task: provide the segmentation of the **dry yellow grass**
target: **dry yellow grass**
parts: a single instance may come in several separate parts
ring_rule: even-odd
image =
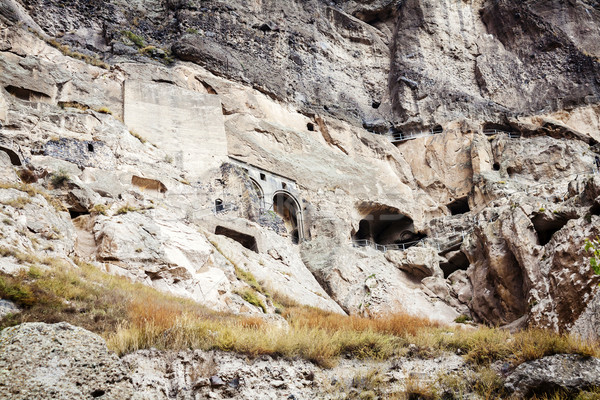
[[[358,332],[364,332],[369,331],[403,337],[406,335],[414,335],[424,328],[430,328],[439,327],[439,324],[431,321],[425,318],[415,316],[405,313],[398,313],[380,317],[370,318],[355,316],[341,316],[338,314],[328,313],[318,309],[299,306],[290,309],[284,313],[284,317],[296,323],[310,327],[325,329],[331,331],[346,330],[350,330]]]
[[[237,352],[253,356],[266,354],[274,356],[301,357],[325,367],[334,366],[340,356],[382,359],[405,354],[408,343],[416,344],[422,356],[430,356],[443,351],[461,349],[468,360],[475,364],[486,365],[496,360],[507,360],[514,364],[556,353],[574,353],[599,356],[598,344],[582,342],[572,337],[539,330],[525,331],[514,335],[497,329],[483,328],[474,330],[450,329],[424,319],[401,313],[377,318],[347,317],[297,305],[291,300],[275,294],[272,299],[284,308],[282,314],[289,324],[287,328],[280,328],[266,322],[259,316],[250,317],[214,312],[194,302],[165,294],[140,284],[134,284],[124,278],[109,275],[88,264],[78,262],[79,268],[74,268],[64,261],[48,258],[44,259],[0,248],[0,255],[16,257],[22,264],[32,266],[29,270],[16,276],[0,275],[0,297],[14,300],[26,309],[21,314],[3,319],[0,327],[28,321],[58,322],[65,321],[84,327],[104,336],[110,348],[120,354],[151,347],[162,349],[218,349]],[[36,265],[46,265],[44,270]]]
[[[49,195],[46,191],[36,186],[29,184],[25,184],[5,182],[0,182],[0,189],[14,189],[19,190],[26,193],[31,197],[38,195],[40,195],[50,204],[58,211],[67,211],[61,201],[54,197]]]

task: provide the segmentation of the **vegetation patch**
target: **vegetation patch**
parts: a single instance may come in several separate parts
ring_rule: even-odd
[[[113,115],[112,111],[107,107],[103,106],[95,110],[96,112],[104,114]]]
[[[30,184],[24,184],[4,182],[0,182],[0,189],[15,189],[27,193],[30,197],[34,197],[37,195],[41,196],[58,211],[66,211],[66,209],[62,203],[56,198],[51,196],[46,192],[40,188],[37,187]]]
[[[145,43],[144,39],[140,36],[130,31],[126,30],[122,32],[123,36],[135,45],[136,47],[141,48],[145,47]]]
[[[31,198],[22,196],[15,199],[11,199],[3,202],[5,203],[2,204],[18,209],[23,209],[27,204],[31,203]]]
[[[239,291],[234,292],[239,295],[245,301],[249,303],[262,309],[263,312],[266,313],[267,309],[264,303],[258,295],[257,291],[250,288],[246,288],[246,289]]]
[[[126,214],[130,212],[135,212],[140,210],[140,209],[135,207],[128,204],[128,205],[123,206],[118,209],[115,214],[117,215],[121,215]]]
[[[99,67],[105,69],[110,69],[109,65],[96,56],[92,56],[88,55],[75,51],[71,50],[69,46],[61,43],[54,39],[49,39],[45,41],[50,45],[56,48],[63,53],[63,55],[83,61],[88,64]]]
[[[142,143],[146,143],[148,141],[136,132],[132,130],[128,132]]]
[[[108,209],[106,205],[102,204],[97,204],[95,205],[94,205],[90,211],[91,211],[91,213],[98,215],[107,215],[107,211]]]
[[[52,185],[54,188],[58,188],[62,187],[67,184],[70,180],[70,178],[67,172],[63,170],[60,170],[50,175],[50,181]]]
[[[468,361],[483,368],[497,360],[505,360],[514,366],[522,362],[557,353],[571,353],[593,356],[600,355],[597,344],[580,341],[572,337],[539,330],[531,330],[512,335],[508,332],[490,328],[467,330],[444,327],[425,319],[402,313],[374,318],[339,315],[304,306],[299,306],[279,295],[272,295],[275,301],[284,303],[281,313],[290,326],[286,329],[278,329],[259,318],[214,312],[195,302],[165,294],[122,277],[108,275],[89,264],[75,260],[77,267],[64,260],[52,258],[41,259],[33,255],[0,247],[0,256],[16,258],[26,268],[15,276],[0,273],[0,297],[12,300],[23,308],[23,312],[3,319],[0,323],[0,328],[32,320],[50,323],[64,321],[81,326],[103,336],[111,349],[120,354],[150,348],[179,350],[186,349],[217,349],[255,356],[261,355],[301,357],[324,367],[334,366],[340,356],[359,358],[384,359],[408,354],[408,344],[415,344],[419,350],[411,356],[431,356],[443,351],[455,351],[460,348]],[[482,392],[494,392],[496,387],[491,375],[487,380],[482,374],[478,385]],[[363,386],[364,391],[377,393],[376,388]]]

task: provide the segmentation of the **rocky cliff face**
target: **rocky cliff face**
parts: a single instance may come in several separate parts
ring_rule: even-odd
[[[261,293],[264,309],[239,295],[249,285],[238,278],[239,271],[250,271],[267,287],[309,305],[340,313],[374,315],[403,310],[451,323],[461,313],[491,325],[535,326],[599,336],[594,310],[600,300],[597,284],[583,248],[585,239],[599,235],[600,183],[594,163],[598,153],[598,44],[590,37],[600,23],[599,9],[594,2],[525,1],[281,1],[29,1],[3,0],[0,6],[0,143],[3,186],[0,193],[6,223],[1,226],[5,248],[69,259],[76,256],[159,289],[198,300],[220,311],[271,313],[276,307]],[[20,265],[8,255],[0,261],[1,271],[13,274]],[[22,181],[45,192],[31,197]]]

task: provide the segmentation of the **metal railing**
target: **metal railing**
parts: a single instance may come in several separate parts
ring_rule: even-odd
[[[485,129],[487,130],[483,130],[483,134],[487,136],[491,136],[499,134],[506,134],[509,138],[514,139],[522,137],[520,132],[513,132],[501,130],[491,129]]]
[[[415,132],[409,133],[395,132],[389,135],[389,138],[392,143],[396,143],[423,137],[427,137],[443,133],[443,129],[431,129],[431,130]]]
[[[380,251],[385,252],[389,250],[401,250],[403,251],[409,248],[422,242],[423,240],[421,240],[410,242],[395,244],[390,244],[382,245],[370,240],[364,239],[360,239],[358,240],[352,240],[351,245],[357,248],[366,247],[370,247]]]

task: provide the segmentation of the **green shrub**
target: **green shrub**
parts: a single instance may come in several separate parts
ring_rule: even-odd
[[[101,204],[97,204],[91,209],[91,213],[105,215],[107,214],[107,208],[105,205]]]
[[[242,299],[249,303],[262,309],[263,312],[266,313],[267,309],[263,301],[259,297],[257,291],[250,288],[246,288],[246,289],[239,291],[234,292],[239,295]]]
[[[103,114],[113,115],[112,111],[108,108],[104,106],[94,110],[96,111]]]
[[[592,268],[596,274],[600,275],[600,239],[598,236],[595,240],[586,239],[585,244],[585,251],[592,253],[589,261]]]
[[[132,130],[130,130],[129,133],[136,138],[142,143],[146,143],[148,141],[136,132]]]
[[[466,315],[463,314],[456,318],[455,318],[454,322],[457,323],[465,323],[473,320],[472,319],[470,316]]]
[[[125,214],[129,212],[132,212],[139,211],[139,209],[135,207],[128,205],[126,205],[121,207],[117,210],[116,215],[120,215]]]
[[[122,32],[123,35],[136,46],[139,48],[141,48],[145,47],[145,43],[143,38],[130,31],[127,31],[127,30]]]

